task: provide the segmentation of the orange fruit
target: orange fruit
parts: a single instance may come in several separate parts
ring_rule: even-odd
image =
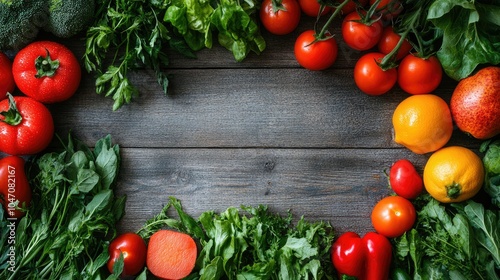
[[[477,194],[483,185],[485,173],[483,164],[479,156],[469,149],[461,146],[449,146],[441,149],[433,153],[429,158],[424,168],[423,177],[424,185],[428,193],[437,200],[444,203],[459,202],[470,198]]]
[[[420,95],[412,95],[401,102],[394,111],[392,120],[394,131],[394,141],[404,146],[413,152],[419,154],[423,154],[436,151],[447,143],[451,137],[453,129],[452,118],[448,104],[439,96],[432,94],[422,94]]]

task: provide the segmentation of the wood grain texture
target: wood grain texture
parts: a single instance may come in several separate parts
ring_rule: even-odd
[[[231,206],[267,204],[271,210],[284,214],[290,209],[296,218],[303,216],[308,219],[329,221],[339,233],[349,230],[362,234],[372,230],[369,216],[372,208],[378,200],[389,193],[384,172],[396,159],[407,158],[413,161],[418,169],[422,170],[428,155],[415,155],[392,140],[392,114],[398,103],[409,96],[397,86],[387,94],[377,97],[368,96],[359,91],[353,82],[353,66],[362,53],[348,49],[337,34],[339,45],[338,60],[331,69],[315,72],[302,69],[297,63],[293,54],[293,45],[296,37],[304,30],[312,27],[312,21],[305,20],[294,33],[283,36],[274,36],[262,31],[268,46],[261,55],[250,54],[243,62],[236,62],[229,52],[218,45],[198,53],[198,59],[188,59],[174,53],[170,56],[171,62],[166,71],[171,74],[169,95],[163,93],[152,71],[144,69],[131,73],[130,78],[140,92],[140,97],[117,111],[112,111],[112,100],[95,93],[93,76],[85,73],[80,88],[74,97],[62,103],[50,105],[58,134],[65,135],[71,130],[74,135],[89,145],[109,133],[121,147],[123,162],[117,192],[128,197],[125,217],[119,224],[120,231],[134,231],[159,211],[171,195],[180,199],[186,211],[194,216],[208,210],[222,211]],[[448,145],[462,145],[477,149],[479,142],[456,130]],[[446,77],[435,93],[448,101],[456,83]],[[78,39],[62,40],[81,58],[84,51],[84,42]]]

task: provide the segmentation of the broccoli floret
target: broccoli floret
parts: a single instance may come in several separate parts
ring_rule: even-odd
[[[34,40],[38,34],[39,30],[48,22],[48,9],[47,0],[0,0],[0,50],[6,51],[11,50],[15,51],[19,50]]]
[[[43,29],[58,37],[69,38],[87,29],[93,21],[95,14],[95,0],[48,0],[49,4],[49,18],[48,23]]]

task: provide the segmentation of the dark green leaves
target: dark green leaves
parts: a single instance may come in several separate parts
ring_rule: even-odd
[[[479,64],[488,64],[495,65],[500,63],[500,6],[498,2],[495,4],[487,4],[493,1],[482,1],[462,0],[458,1],[446,0],[437,0],[429,7],[428,17],[435,25],[443,31],[442,45],[437,54],[440,61],[446,74],[456,80],[462,79],[470,75]]]
[[[493,204],[500,208],[500,140],[492,141],[485,141],[481,146],[480,151],[484,153],[483,162],[485,169],[486,174],[485,179],[484,190],[490,195]]]
[[[161,88],[167,95],[169,82],[165,69],[169,63],[167,52],[168,48],[194,59],[196,51],[212,47],[215,32],[219,43],[231,51],[237,61],[241,61],[252,51],[258,54],[264,50],[265,42],[260,33],[255,16],[259,0],[248,0],[244,1],[226,0],[210,1],[206,0],[138,1],[100,0],[97,19],[92,27],[87,30],[84,66],[88,72],[96,72],[96,93],[111,97],[114,101],[113,111],[139,97],[139,91],[131,82],[129,75],[132,70],[145,67],[153,70]]]
[[[101,269],[108,259],[107,244],[116,234],[115,224],[123,216],[125,205],[125,197],[116,197],[113,191],[120,165],[119,147],[112,144],[110,135],[100,139],[92,150],[83,143],[71,137],[64,144],[64,151],[47,153],[30,162],[32,174],[30,181],[34,197],[26,216],[19,221],[16,233],[16,274],[6,270],[0,272],[1,279],[86,279],[100,279]]]
[[[334,235],[333,230],[329,224],[321,222],[311,223],[300,217],[296,225],[292,224],[292,214],[284,217],[271,213],[265,206],[236,208],[231,207],[220,213],[209,211],[202,213],[197,220],[186,214],[182,209],[180,202],[174,198],[170,198],[169,202],[157,216],[147,222],[139,232],[143,237],[147,238],[155,231],[163,227],[173,228],[191,235],[199,241],[202,249],[199,255],[195,270],[187,279],[208,279],[212,280],[221,279],[333,279],[334,273],[330,258],[330,250]],[[179,219],[168,218],[167,211],[173,206],[177,212]]]

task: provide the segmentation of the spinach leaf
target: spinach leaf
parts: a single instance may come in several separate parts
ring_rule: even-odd
[[[470,75],[479,64],[490,64],[495,65],[500,63],[500,6],[498,2],[494,4],[490,4],[491,1],[484,1],[462,0],[457,1],[451,0],[436,0],[430,7],[428,13],[428,19],[432,21],[434,25],[441,29],[443,33],[442,45],[437,54],[440,61],[446,74],[457,81]]]

